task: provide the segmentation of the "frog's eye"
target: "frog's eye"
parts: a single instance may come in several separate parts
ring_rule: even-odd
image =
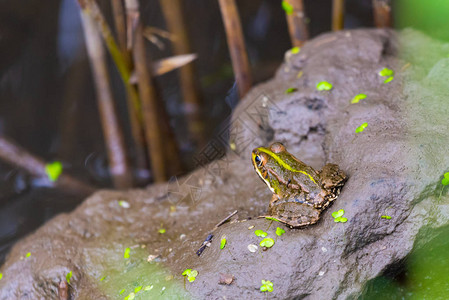
[[[279,153],[282,152],[286,150],[285,146],[281,143],[280,142],[276,142],[274,143],[270,146],[270,150],[275,153]]]
[[[259,167],[262,166],[262,160],[260,156],[258,155],[257,154],[254,158],[254,159],[256,163]]]

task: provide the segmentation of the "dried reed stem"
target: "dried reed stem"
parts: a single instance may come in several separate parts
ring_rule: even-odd
[[[219,0],[219,3],[227,37],[228,46],[231,56],[234,73],[237,82],[240,98],[244,97],[251,87],[252,83],[252,77],[242,31],[239,17],[236,5],[235,0]]]
[[[24,170],[37,177],[48,178],[46,171],[46,164],[44,160],[29,153],[21,147],[17,145],[10,140],[3,136],[0,136],[0,159],[11,165]],[[95,191],[95,188],[74,178],[69,175],[62,173],[54,185],[63,189],[84,194],[89,194]],[[48,185],[52,185],[53,183],[48,180]]]
[[[97,98],[100,114],[103,131],[106,144],[110,170],[115,188],[128,188],[132,186],[131,170],[127,160],[124,140],[115,108],[107,69],[105,53],[97,27],[92,17],[84,11],[81,14],[85,37],[87,51],[91,65],[94,80],[96,88]]]
[[[375,26],[378,28],[392,27],[391,5],[391,0],[373,0],[374,20]]]
[[[335,31],[342,30],[344,27],[344,7],[345,1],[343,0],[333,0],[332,17],[332,30]]]
[[[128,49],[127,51],[126,34],[126,20],[122,0],[112,0],[112,6],[115,26],[117,37],[118,44],[123,56],[127,59],[128,63],[130,63],[130,59]]]
[[[201,103],[198,85],[194,78],[196,78],[193,64],[188,64],[179,69],[181,91],[184,102],[190,134],[191,133],[194,140],[201,144],[202,144],[204,137],[204,125],[201,118],[200,111]],[[189,54],[191,51],[185,20],[182,11],[182,1],[178,0],[159,0],[167,25],[169,31],[174,37],[172,42],[174,54],[176,55]]]
[[[300,47],[308,40],[309,36],[308,27],[306,21],[306,16],[304,7],[303,0],[283,0],[294,9],[289,14],[287,11],[286,15],[289,31],[290,36],[293,47]]]

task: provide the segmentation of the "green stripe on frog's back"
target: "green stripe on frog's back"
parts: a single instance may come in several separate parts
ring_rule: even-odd
[[[290,165],[286,163],[277,155],[273,152],[265,148],[261,147],[260,148],[256,148],[260,151],[265,153],[269,155],[273,158],[284,168],[293,172],[301,173],[307,175],[310,179],[310,180],[316,184],[318,184],[317,183],[313,177],[308,173],[304,171],[293,169]]]

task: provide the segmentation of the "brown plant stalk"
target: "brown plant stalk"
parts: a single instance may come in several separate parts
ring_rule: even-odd
[[[293,10],[291,13],[287,13],[286,15],[288,26],[290,36],[293,47],[300,47],[308,40],[309,36],[308,27],[306,21],[306,16],[304,7],[303,0],[284,0],[291,6]]]
[[[379,28],[392,27],[392,23],[393,23],[392,19],[391,10],[391,0],[373,0],[373,4],[374,22],[376,27]]]
[[[333,0],[332,15],[332,30],[335,31],[342,30],[344,27],[344,5],[345,1],[343,0]]]

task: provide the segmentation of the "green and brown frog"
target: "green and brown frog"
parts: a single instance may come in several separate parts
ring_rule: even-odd
[[[261,147],[255,148],[252,152],[252,161],[256,172],[259,176],[268,186],[273,193],[269,206],[268,215],[293,228],[304,226],[316,223],[319,219],[322,211],[333,201],[337,198],[347,178],[336,164],[326,164],[321,171],[317,171],[298,159],[288,152],[283,144],[276,142],[269,147]]]

